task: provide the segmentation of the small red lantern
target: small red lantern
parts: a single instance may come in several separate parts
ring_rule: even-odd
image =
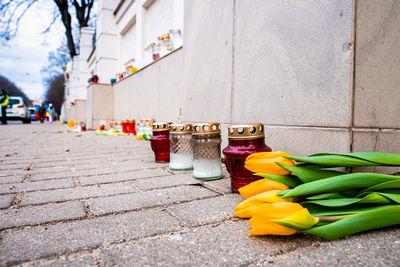
[[[129,134],[132,135],[136,135],[136,133],[135,128],[136,124],[135,120],[132,119],[128,121],[128,125],[127,129]]]
[[[160,123],[153,123],[153,136],[150,140],[151,144],[151,147],[155,155],[155,161],[158,162],[169,162],[170,160],[170,149],[169,130],[169,126],[170,122],[162,122]]]
[[[254,176],[252,172],[248,170],[244,167],[247,156],[259,152],[270,152],[272,149],[265,144],[264,126],[260,123],[254,123],[256,124],[240,125],[232,125],[228,127],[228,137],[229,143],[227,147],[222,151],[225,156],[225,162],[227,170],[230,174],[232,191],[237,193],[239,188],[244,186],[263,177]]]
[[[128,122],[129,124],[128,120],[122,120],[122,124],[121,122],[122,128],[122,132],[125,133],[129,133],[128,130]]]

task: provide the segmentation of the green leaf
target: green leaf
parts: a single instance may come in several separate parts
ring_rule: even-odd
[[[341,238],[361,232],[395,225],[400,224],[400,205],[387,205],[382,207],[376,208],[366,211],[360,213],[323,226],[313,228],[303,231],[305,233],[316,235],[329,240],[333,240]]]
[[[278,164],[278,165],[287,170],[288,170],[293,173],[304,183],[312,182],[313,181],[327,178],[331,177],[345,174],[345,173],[337,171],[327,170],[323,170],[317,169],[313,167],[307,166],[292,166],[285,164],[277,162],[275,163]]]
[[[370,191],[375,192],[390,189],[400,189],[400,179],[398,180],[396,180],[384,182],[370,187],[362,191]]]
[[[394,193],[376,192],[363,192],[356,197],[358,198],[362,198],[360,197],[366,198],[364,197],[369,196],[373,194],[376,194],[391,200],[392,201],[398,203],[396,204],[400,204],[400,194],[398,193]]]
[[[316,216],[332,216],[345,215],[358,213],[364,211],[370,210],[377,207],[381,207],[381,205],[377,206],[375,205],[355,204],[347,206],[339,207],[329,207],[312,204],[302,204],[303,207],[308,209],[311,215]]]
[[[308,203],[316,204],[318,205],[330,207],[337,207],[346,206],[357,203],[360,204],[393,204],[393,201],[391,199],[384,196],[378,193],[371,193],[361,198],[347,198],[333,199],[311,200],[300,203],[301,205]]]
[[[314,164],[321,165],[328,167],[349,167],[372,166],[376,166],[380,164],[373,162],[354,157],[337,154],[320,153],[306,157],[283,156],[286,158],[294,160],[297,162],[305,162]]]
[[[307,197],[307,200],[311,200],[328,199],[343,198],[347,197],[341,193],[337,192],[333,193],[326,193],[313,196]]]
[[[385,182],[393,180],[400,180],[399,176],[388,175],[375,173],[350,173],[352,174],[347,174],[324,179],[311,182],[300,185],[293,189],[283,196],[284,198],[292,197],[325,193],[347,191],[353,189],[362,189],[379,184]]]
[[[279,182],[288,186],[291,188],[293,188],[303,183],[295,176],[291,175],[275,175],[269,174],[255,173],[254,175],[260,176],[266,178]]]

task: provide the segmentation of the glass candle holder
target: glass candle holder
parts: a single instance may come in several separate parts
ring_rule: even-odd
[[[81,121],[80,123],[81,131],[86,131],[87,130],[86,126],[86,122],[85,121]]]
[[[106,121],[104,120],[100,120],[99,125],[100,132],[101,131],[105,131],[106,129]]]
[[[128,120],[122,120],[122,124],[121,122],[122,128],[122,132],[124,133],[128,133]]]
[[[151,147],[155,155],[155,161],[158,162],[169,162],[170,160],[170,149],[169,130],[169,126],[170,122],[161,122],[157,123],[154,123],[152,127],[153,127],[152,132],[153,135],[150,139],[151,145]]]
[[[128,125],[127,129],[129,134],[132,135],[136,135],[136,130],[135,128],[136,124],[135,120],[132,120],[132,119],[128,121]]]
[[[263,177],[258,176],[254,176],[252,172],[248,170],[244,167],[247,156],[259,152],[270,152],[271,148],[266,145],[265,142],[264,127],[262,123],[253,123],[255,124],[239,125],[232,125],[228,127],[228,146],[222,151],[225,156],[225,162],[227,170],[231,177],[231,187],[233,192],[238,192],[238,189]]]
[[[199,123],[193,125],[192,132],[192,140],[194,161],[193,162],[193,175],[195,179],[202,180],[214,180],[222,178],[221,150],[221,138],[220,123]]]
[[[192,136],[192,124],[170,124],[170,160],[169,169],[178,171],[193,170],[193,149],[191,140]]]

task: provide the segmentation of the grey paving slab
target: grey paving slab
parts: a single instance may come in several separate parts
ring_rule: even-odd
[[[95,215],[112,213],[115,212],[126,211],[152,207],[197,199],[216,196],[217,194],[200,186],[179,186],[175,187],[141,192],[116,196],[93,199],[88,201],[90,211]]]
[[[134,192],[136,191],[132,185],[128,183],[116,183],[114,184],[106,184],[80,187],[63,189],[59,189],[43,191],[29,192],[24,195],[20,204],[21,206],[54,202],[58,202],[72,200],[82,199],[106,196]]]
[[[105,175],[99,175],[79,178],[81,185],[88,185],[106,183],[110,183],[124,181],[140,179],[152,177],[165,176],[169,175],[171,174],[166,171],[161,169],[146,169],[144,170],[140,170],[129,172],[113,174]]]
[[[12,202],[16,195],[14,194],[9,194],[7,195],[0,195],[0,208],[9,208],[7,207],[11,206]]]
[[[155,239],[139,240],[127,246],[119,246],[105,251],[100,255],[102,262],[105,266],[125,265],[146,266],[154,265],[171,266],[245,266],[251,263],[256,259],[271,255],[281,254],[286,251],[293,250],[299,247],[309,246],[313,243],[313,238],[305,238],[301,235],[285,237],[254,237],[247,233],[249,227],[246,221],[229,221],[215,227],[206,227],[198,229],[196,232],[180,233]]]
[[[8,176],[2,176],[0,173],[0,184],[7,183],[18,183],[23,181],[25,177],[25,175]]]
[[[23,192],[24,192],[53,189],[74,187],[74,183],[72,179],[68,179],[60,179],[44,181],[37,181],[22,183],[13,183],[0,185],[0,194],[8,193]]]
[[[323,241],[317,246],[305,248],[300,248],[292,252],[276,256],[272,258],[259,260],[254,266],[269,265],[268,261],[276,264],[279,266],[399,266],[400,256],[399,252],[400,248],[400,231],[393,227],[386,230],[381,230],[373,231],[349,237],[335,241]]]
[[[107,167],[102,167],[104,168],[90,169],[86,170],[70,171],[69,172],[61,171],[63,172],[46,173],[33,174],[31,177],[31,180],[42,180],[53,179],[71,177],[77,177],[93,175],[97,175],[111,173],[114,171],[112,169]]]
[[[0,172],[2,172],[4,170],[13,170],[15,169],[24,170],[27,166],[28,168],[31,164],[31,162],[27,162],[25,163],[9,164],[0,164]]]
[[[0,229],[4,229],[14,227],[28,225],[33,225],[50,222],[63,220],[67,220],[81,218],[85,217],[86,213],[82,202],[76,201],[72,201],[74,202],[59,203],[35,206],[23,207],[15,209],[0,210],[0,217],[2,218],[0,221]]]
[[[24,263],[25,264],[21,264],[21,266],[26,267],[31,266],[52,267],[73,267],[94,266],[98,266],[97,262],[95,258],[91,256],[83,256],[79,257],[69,256],[63,256],[61,257],[56,259],[50,260],[42,260]]]
[[[185,185],[196,184],[201,185],[202,183],[200,181],[196,180],[192,177],[192,174],[180,174],[178,175],[172,175],[160,177],[156,177],[145,179],[141,179],[133,182],[139,189],[143,190],[147,190],[161,188],[176,186],[181,185]]]
[[[118,215],[63,223],[45,226],[40,226],[16,230],[9,232],[3,233],[0,242],[0,264],[8,264],[37,259],[65,253],[69,253],[118,242],[124,242],[134,239],[152,236],[158,234],[182,230],[177,221],[164,212],[159,209],[153,209],[149,210],[126,213]]]
[[[216,180],[212,181],[205,181],[203,182],[203,186],[210,189],[218,192],[222,194],[227,194],[232,192],[231,187],[231,179],[226,177],[230,177],[225,175],[224,175],[223,179]]]
[[[43,167],[39,168],[35,165],[33,169],[28,171],[27,172],[27,173],[32,174],[46,173],[61,172],[69,172],[70,170],[70,166],[68,165],[62,165],[47,167]]]
[[[189,202],[171,206],[167,208],[168,210],[183,222],[184,222],[186,226],[191,227],[198,226],[206,224],[219,222],[230,218],[234,218],[233,211],[235,206],[240,203],[243,199],[240,195],[236,194],[231,194],[227,195],[221,196],[199,200]]]

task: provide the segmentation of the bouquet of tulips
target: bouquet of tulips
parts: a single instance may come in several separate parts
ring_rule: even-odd
[[[242,218],[250,218],[249,223],[253,229],[248,232],[254,235],[289,235],[300,232],[316,235],[326,239],[333,240],[364,231],[400,224],[400,176],[375,173],[348,173],[329,169],[341,167],[382,166],[400,166],[400,155],[395,154],[372,152],[363,152],[343,154],[320,153],[304,157],[294,157],[285,152],[277,151],[251,154],[246,160],[245,167],[256,174],[265,178],[254,182],[239,189],[240,194],[246,199],[235,207],[235,216]]]

